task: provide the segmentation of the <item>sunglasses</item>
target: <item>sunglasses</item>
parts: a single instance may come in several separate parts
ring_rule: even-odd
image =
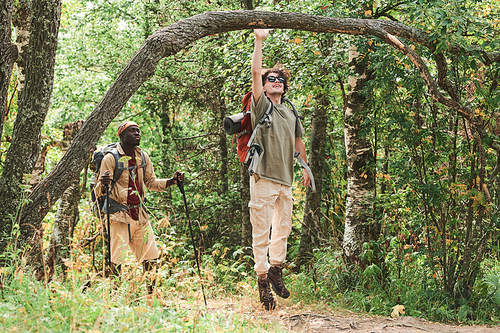
[[[285,83],[285,78],[280,76],[278,77],[272,76],[268,76],[267,79],[271,83],[276,81],[276,80],[281,83]]]

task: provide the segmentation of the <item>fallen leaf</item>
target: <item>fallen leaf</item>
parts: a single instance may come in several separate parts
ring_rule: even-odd
[[[403,314],[405,314],[405,307],[403,305],[399,305],[399,304],[395,306],[392,309],[391,317],[396,318]]]

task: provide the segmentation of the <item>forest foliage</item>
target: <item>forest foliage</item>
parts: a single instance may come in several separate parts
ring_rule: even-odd
[[[375,35],[324,33],[276,28],[264,44],[264,67],[282,63],[293,73],[288,95],[304,117],[306,147],[311,147],[312,121],[321,105],[326,109],[325,148],[321,161],[323,172],[320,210],[317,214],[316,237],[305,266],[294,260],[300,255],[305,216],[304,206],[311,194],[299,185],[301,168],[295,165],[293,230],[288,243],[287,268],[297,300],[346,306],[360,311],[388,315],[393,305],[404,304],[408,315],[436,320],[498,324],[500,312],[499,217],[500,89],[500,1],[492,0],[318,1],[274,1],[253,1],[255,9],[273,12],[295,12],[325,17],[367,19],[400,22],[426,35],[426,40],[405,40],[406,54]],[[250,64],[253,47],[253,31],[243,30],[206,36],[159,62],[153,75],[135,92],[104,132],[97,146],[117,141],[116,128],[125,119],[139,123],[142,133],[141,147],[150,154],[157,176],[169,178],[175,169],[186,172],[186,193],[209,298],[254,289],[251,250],[243,241],[240,165],[233,140],[223,132],[222,119],[241,110],[241,99],[250,89]],[[62,5],[53,88],[47,115],[41,131],[41,151],[48,146],[41,178],[45,179],[61,158],[65,125],[86,119],[146,39],[157,30],[184,19],[213,10],[243,10],[244,3],[226,1],[116,0],[67,0]],[[34,249],[17,247],[18,227],[13,223],[8,251],[4,250],[1,278],[3,299],[25,319],[36,309],[27,297],[13,297],[12,290],[27,294],[37,289],[41,298],[67,301],[63,288],[77,295],[88,277],[103,284],[91,287],[89,294],[70,300],[78,307],[110,286],[95,276],[104,268],[105,245],[100,224],[92,213],[87,184],[92,171],[82,164],[79,186],[79,209],[66,256],[50,280],[45,272],[41,282],[22,275],[29,271],[23,257]],[[356,177],[374,176],[365,225],[381,228],[378,234],[362,243],[358,259],[343,254],[344,230],[350,173],[346,150],[345,113],[351,79],[357,75],[348,56],[353,45],[359,54],[357,61],[365,65],[371,77],[360,92],[367,99],[362,112],[360,136],[369,141],[373,155]],[[146,193],[161,254],[161,291],[181,293],[200,300],[199,290],[182,198],[177,188],[171,187],[164,193]],[[19,74],[14,67],[10,81],[0,152],[2,167],[13,138],[19,97],[17,90]],[[47,259],[57,215],[56,202],[42,222],[42,248]],[[131,259],[121,291],[127,288],[138,298],[141,293],[141,274]],[[126,314],[104,314],[96,307],[88,322],[83,318],[77,326],[90,327],[98,316],[107,316],[108,324]],[[420,57],[442,97],[437,97],[412,52]],[[20,206],[31,192],[27,177]],[[46,287],[55,290],[55,296],[44,295]],[[0,325],[13,325],[5,316]],[[159,324],[167,320],[157,313]],[[23,3],[14,2],[14,12]],[[53,316],[48,309],[41,316]],[[169,317],[176,325],[185,325]],[[65,329],[74,322],[62,324]]]

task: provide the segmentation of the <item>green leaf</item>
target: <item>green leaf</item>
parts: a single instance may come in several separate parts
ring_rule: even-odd
[[[500,288],[498,288],[495,292],[493,299],[493,300],[496,304],[500,306]]]
[[[381,273],[381,269],[375,264],[373,264],[369,266],[364,270],[363,275],[368,276],[376,276],[380,274]]]
[[[120,160],[118,161],[123,163],[127,162],[132,158],[129,156],[123,156],[119,159]]]
[[[469,309],[467,305],[462,305],[464,306],[461,306],[458,313],[458,317],[459,321],[463,322],[466,321],[468,312]]]

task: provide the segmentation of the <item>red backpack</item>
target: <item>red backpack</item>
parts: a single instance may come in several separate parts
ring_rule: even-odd
[[[251,147],[255,133],[252,128],[250,107],[251,107],[252,90],[244,96],[242,103],[242,111],[232,116],[226,117],[224,120],[224,127],[227,134],[232,135],[234,141],[234,135],[238,134],[237,137],[237,152],[241,163],[248,163],[248,152]],[[261,124],[267,121],[269,127],[271,124],[271,120],[270,116],[274,108],[273,104],[271,102],[270,105],[264,116],[259,121]]]
[[[237,151],[239,158],[240,162],[245,162],[248,152],[249,147],[247,146],[250,138],[252,134],[252,127],[250,111],[252,93],[251,91],[245,95],[242,102],[243,106],[242,112],[244,112],[244,116],[241,122],[240,132],[237,137]]]
[[[274,104],[270,101],[270,105],[258,122],[255,129],[252,128],[250,107],[251,107],[252,92],[250,90],[244,97],[242,102],[243,106],[242,111],[234,115],[224,118],[224,128],[227,134],[232,135],[234,141],[234,135],[238,134],[237,147],[237,152],[241,163],[248,163],[250,177],[255,172],[261,151],[261,147],[257,144],[253,144],[253,140],[260,127],[266,123],[266,127],[272,126],[272,113],[274,109]],[[314,177],[309,167],[300,156],[298,151],[294,155],[303,168],[307,170],[311,178],[311,184],[313,192],[316,192]],[[299,116],[295,105],[287,98],[283,96],[283,101],[289,103],[297,119],[303,119],[303,117]]]

